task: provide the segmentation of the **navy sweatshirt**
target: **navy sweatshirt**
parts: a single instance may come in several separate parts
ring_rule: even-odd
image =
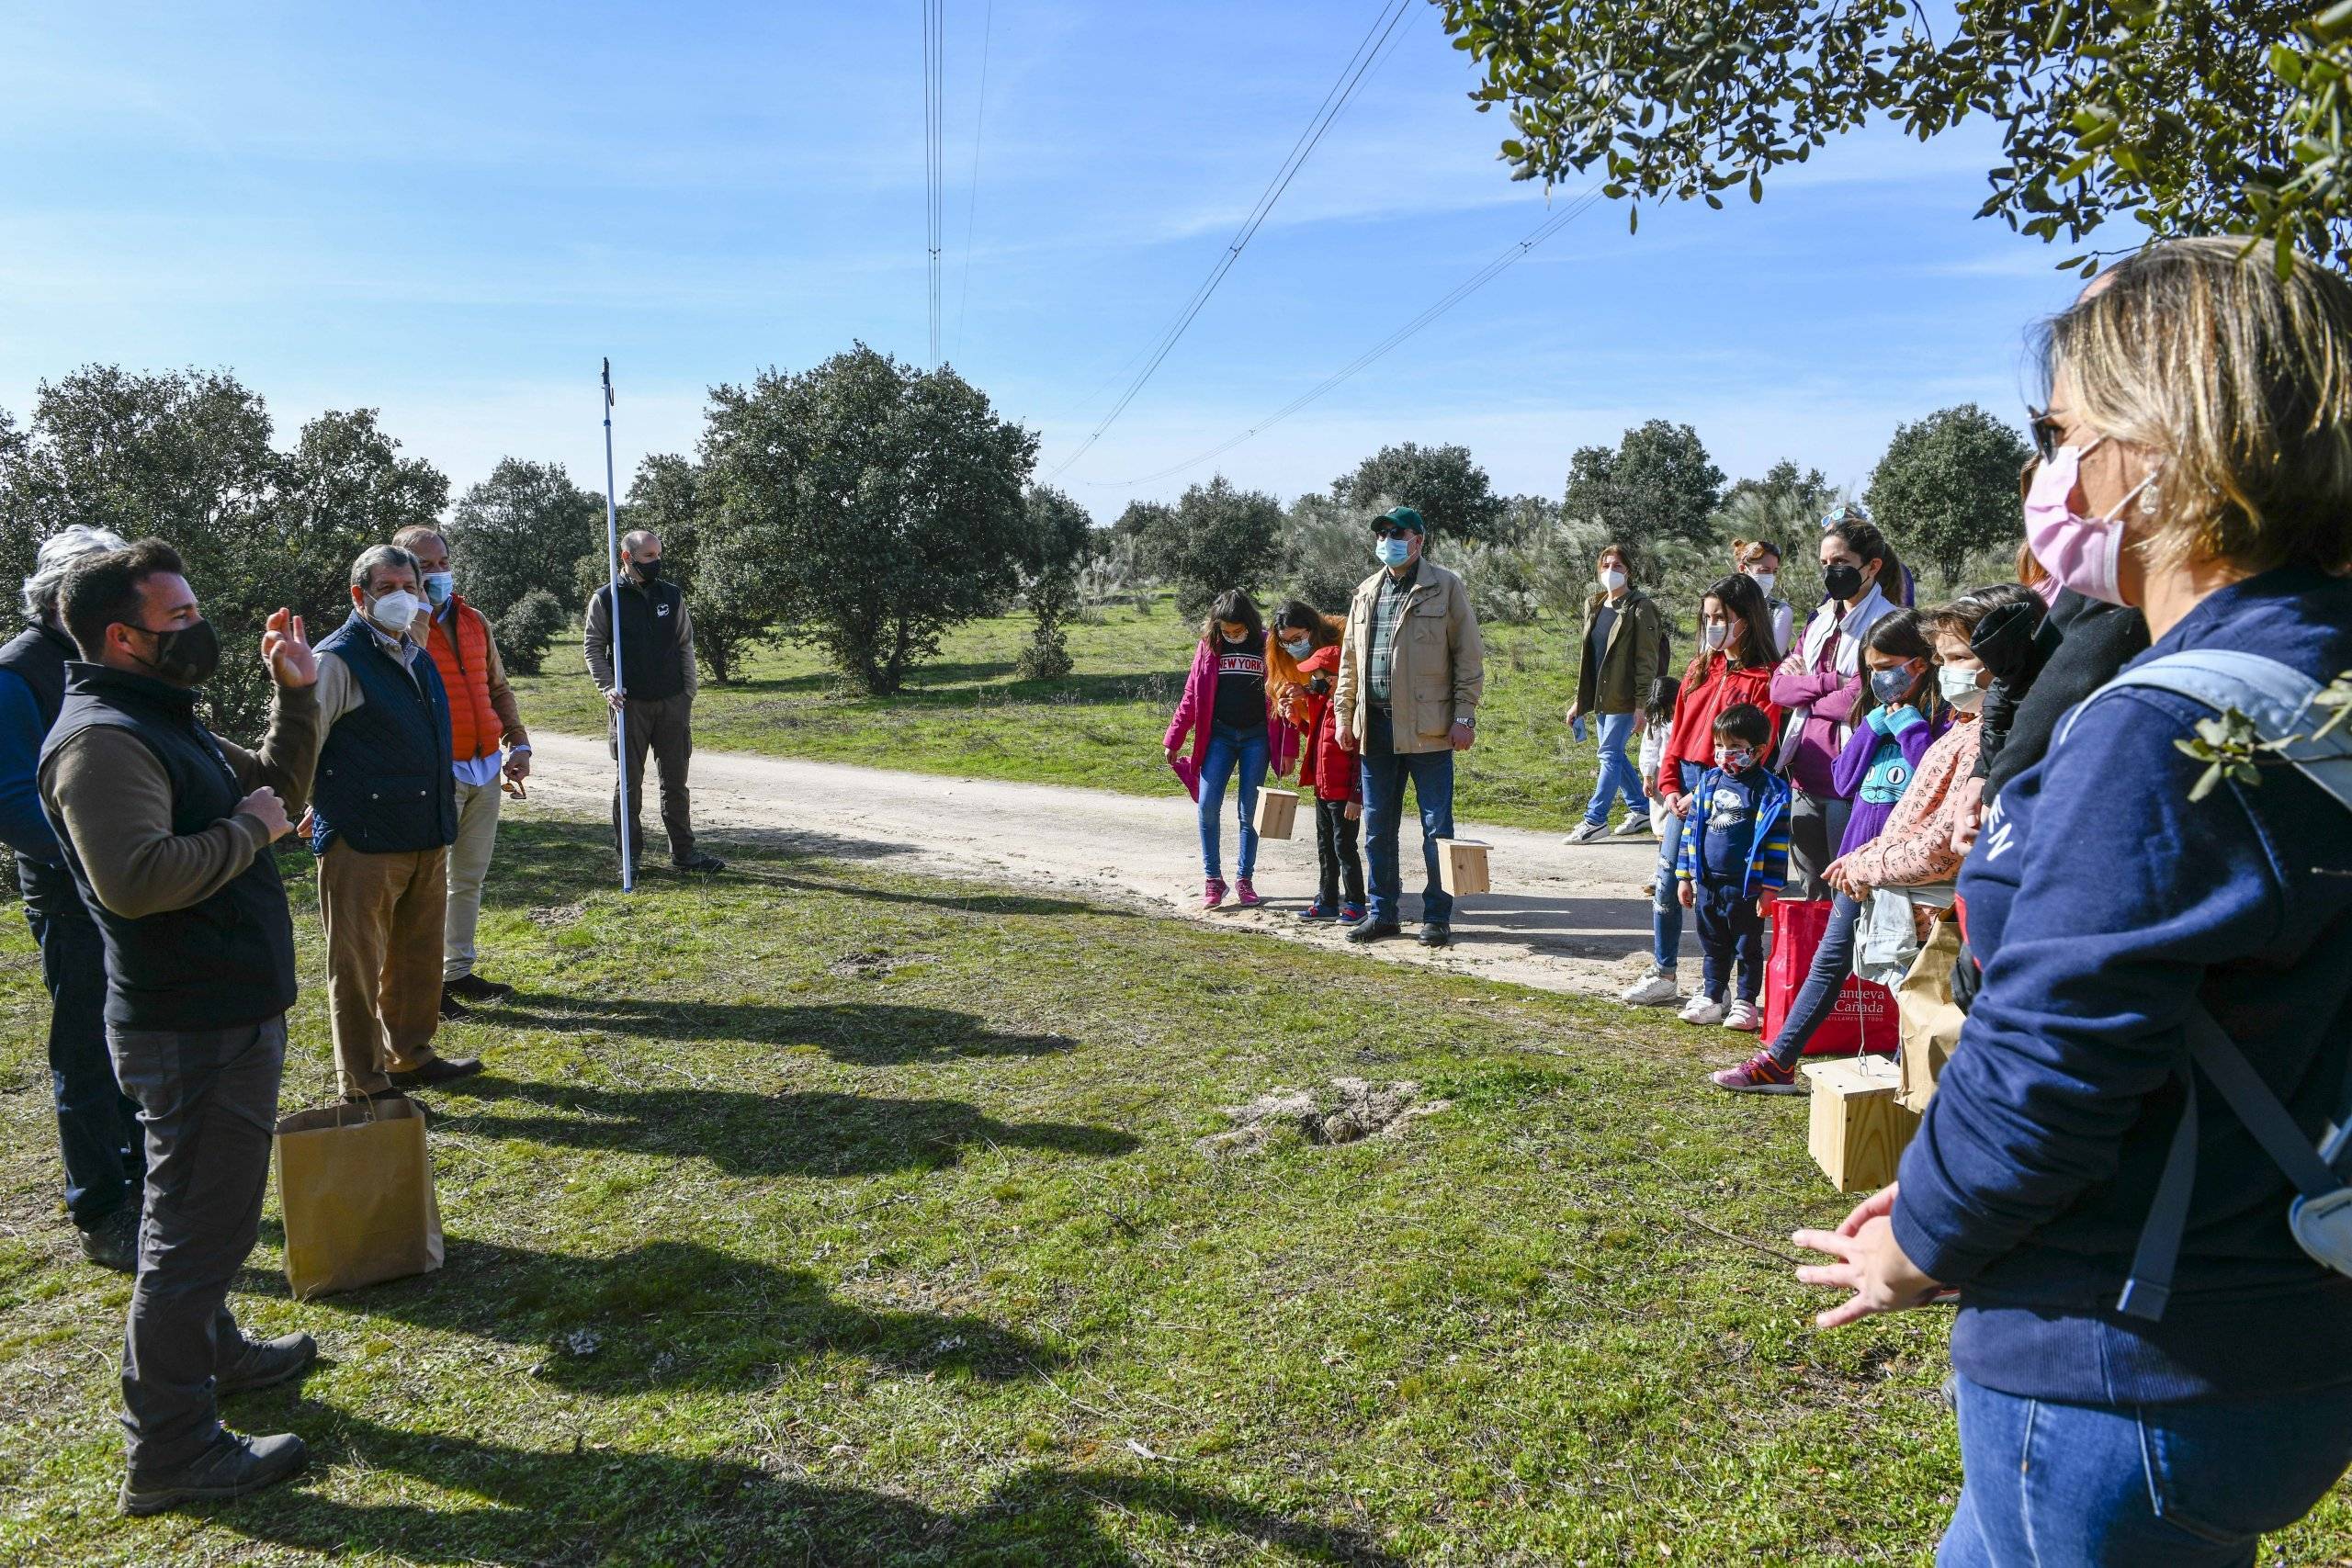
[[[1931,1277],[1963,1288],[1951,1348],[1956,1370],[1979,1383],[2019,1396],[2108,1404],[2264,1396],[2352,1382],[2352,1283],[2301,1254],[2285,1224],[2291,1186],[2209,1085],[2201,1089],[2199,1164],[2191,1212],[2166,1315],[2154,1325],[2114,1310],[2181,1109],[2187,1009],[2201,998],[2314,1140],[2345,1095],[2352,1028],[2352,816],[2290,767],[2266,768],[2256,787],[2227,784],[2196,805],[2188,793],[2204,768],[2175,747],[2210,710],[2170,694],[2130,688],[2090,703],[2062,743],[2002,793],[1960,877],[1984,985],[1902,1168],[1893,1226],[1906,1254]],[[2210,645],[2266,654],[2324,682],[2352,667],[2352,582],[2284,568],[2212,593],[2143,657]]]

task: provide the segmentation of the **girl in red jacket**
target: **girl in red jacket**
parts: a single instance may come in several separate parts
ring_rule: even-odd
[[[1319,896],[1300,914],[1303,919],[1361,923],[1364,917],[1364,879],[1358,846],[1363,776],[1354,753],[1340,745],[1333,718],[1331,694],[1336,677],[1343,624],[1295,599],[1277,610],[1273,637],[1283,662],[1295,663],[1296,676],[1276,687],[1277,706],[1300,736],[1300,787],[1313,791],[1319,872]]]
[[[1772,643],[1770,611],[1754,579],[1738,573],[1713,583],[1702,598],[1699,624],[1699,652],[1684,673],[1655,784],[1668,807],[1654,892],[1653,974],[1621,995],[1623,1002],[1659,1007],[1679,999],[1677,969],[1683,915],[1677,895],[1677,866],[1681,837],[1691,811],[1689,792],[1713,760],[1714,718],[1727,707],[1745,703],[1761,709],[1778,730],[1781,710],[1770,700],[1770,686],[1777,654]]]

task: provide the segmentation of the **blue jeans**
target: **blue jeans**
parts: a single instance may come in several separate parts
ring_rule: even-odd
[[[1268,770],[1269,737],[1263,725],[1242,728],[1213,723],[1206,752],[1202,763],[1197,814],[1205,877],[1221,880],[1220,818],[1227,784],[1238,766],[1238,877],[1244,881],[1252,877],[1259,842],[1253,818],[1259,792]]]
[[[66,871],[20,859],[18,866],[26,918],[40,953],[42,978],[53,1004],[47,1039],[68,1210],[77,1226],[89,1231],[124,1206],[137,1207],[143,1180],[144,1142],[136,1103],[121,1092],[107,1046],[104,1019],[106,968],[102,941]]]
[[[1449,925],[1453,898],[1440,885],[1436,840],[1453,837],[1454,755],[1452,750],[1404,754],[1394,752],[1390,713],[1370,706],[1361,758],[1363,784],[1363,822],[1367,846],[1370,920],[1385,923],[1398,923],[1401,888],[1398,840],[1405,787],[1411,784],[1420,818],[1427,879],[1422,897],[1422,919],[1429,924]]]
[[[1840,892],[1834,896],[1829,919],[1805,979],[1784,1019],[1781,1032],[1769,1047],[1774,1063],[1791,1067],[1800,1059],[1812,1035],[1833,1012],[1852,967],[1856,932],[1861,907],[1853,897]]]
[[[1606,823],[1612,795],[1621,795],[1628,810],[1646,815],[1649,803],[1643,793],[1640,771],[1627,752],[1636,717],[1635,714],[1597,714],[1600,767],[1598,779],[1583,820],[1589,825]]]
[[[2352,1462],[2352,1387],[2273,1399],[2120,1407],[2063,1404],[2000,1393],[1958,1379],[1958,1414],[1964,1477],[1961,1499],[1937,1556],[1938,1568],[2000,1568],[2021,1563],[2180,1568],[2251,1568],[2259,1535],[2293,1524],[2315,1505]]]
[[[1664,829],[1661,833],[1654,896],[1654,964],[1659,972],[1672,977],[1677,968],[1683,916],[1677,889],[1678,863],[1682,833],[1687,823],[1670,811],[1666,813]],[[1680,793],[1688,794],[1695,785],[1702,771],[1696,765],[1687,762],[1679,764]]]

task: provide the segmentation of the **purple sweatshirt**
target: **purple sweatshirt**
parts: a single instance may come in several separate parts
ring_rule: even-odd
[[[1873,840],[1891,817],[1929,746],[1950,727],[1950,713],[1940,708],[1932,723],[1908,704],[1893,708],[1876,706],[1855,729],[1834,764],[1834,794],[1853,803],[1838,851],[1840,856]]]

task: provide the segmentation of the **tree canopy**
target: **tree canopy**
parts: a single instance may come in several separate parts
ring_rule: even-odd
[[[748,550],[734,547],[705,471],[692,460],[676,454],[656,454],[641,460],[620,513],[623,530],[650,530],[661,538],[667,578],[681,586],[688,603],[697,659],[718,684],[729,683],[740,674],[742,656],[773,629],[766,573]],[[600,553],[597,582],[606,581]]]
[[[996,415],[988,399],[949,367],[923,372],[860,344],[807,372],[762,374],[748,385],[714,388],[701,455],[730,547],[744,550],[766,580],[767,607],[789,636],[824,649],[846,680],[870,694],[895,693],[910,666],[933,653],[945,628],[999,609],[1014,590],[1032,539],[1023,490],[1035,463],[1035,434]]]
[[[1728,189],[1760,201],[1767,175],[1880,116],[1923,141],[1977,114],[1998,125],[2004,149],[1981,210],[2028,234],[2080,245],[2111,219],[2129,216],[2156,236],[2242,232],[2274,245],[2281,265],[2296,246],[2342,267],[2352,262],[2352,148],[2346,145],[2346,78],[2352,66],[2352,0],[2314,10],[2307,0],[1955,0],[1953,28],[1939,39],[1925,11],[1903,0],[1440,0],[1447,29],[1485,71],[1477,108],[1504,105],[1514,128],[1500,148],[1516,178],[1553,182],[1599,170],[1610,197],[1640,200],[1698,197],[1719,209]],[[2098,253],[2062,262],[2095,271]]]
[[[1080,572],[1094,546],[1091,517],[1080,504],[1060,491],[1042,485],[1031,490],[1025,502],[1030,538],[1023,563],[1024,600],[1035,621],[1030,643],[1019,657],[1018,671],[1023,679],[1057,679],[1069,673],[1073,664],[1066,645],[1065,625],[1080,610]]]
[[[1936,564],[1947,582],[1955,581],[1970,554],[1993,547],[2016,544],[2023,533],[2017,475],[2030,450],[2015,429],[1972,403],[1939,411],[1914,423],[1899,426],[1872,476],[1864,499],[1875,521],[1907,553]]]
[[[1611,534],[1627,541],[1649,545],[1664,538],[1702,542],[1712,538],[1711,519],[1720,502],[1724,478],[1691,426],[1656,418],[1626,431],[1617,447],[1589,446],[1578,449],[1572,457],[1563,507],[1568,516],[1601,524]]]
[[[1487,471],[1474,460],[1468,447],[1459,445],[1427,446],[1407,442],[1385,446],[1332,482],[1332,496],[1344,505],[1370,511],[1373,501],[1410,505],[1419,512],[1434,537],[1467,542],[1494,539],[1507,514],[1508,502],[1494,493]]]
[[[501,458],[486,479],[469,488],[457,502],[446,531],[460,592],[495,622],[535,588],[548,589],[573,615],[585,608],[585,590],[573,566],[583,555],[603,556],[605,524],[604,497],[573,483],[563,465],[509,457]]]
[[[1188,488],[1174,509],[1153,506],[1139,515],[1140,547],[1146,570],[1176,586],[1178,612],[1187,617],[1202,615],[1217,594],[1233,587],[1254,593],[1273,575],[1282,559],[1283,514],[1280,502],[1265,492],[1239,490],[1220,473],[1206,483]]]

